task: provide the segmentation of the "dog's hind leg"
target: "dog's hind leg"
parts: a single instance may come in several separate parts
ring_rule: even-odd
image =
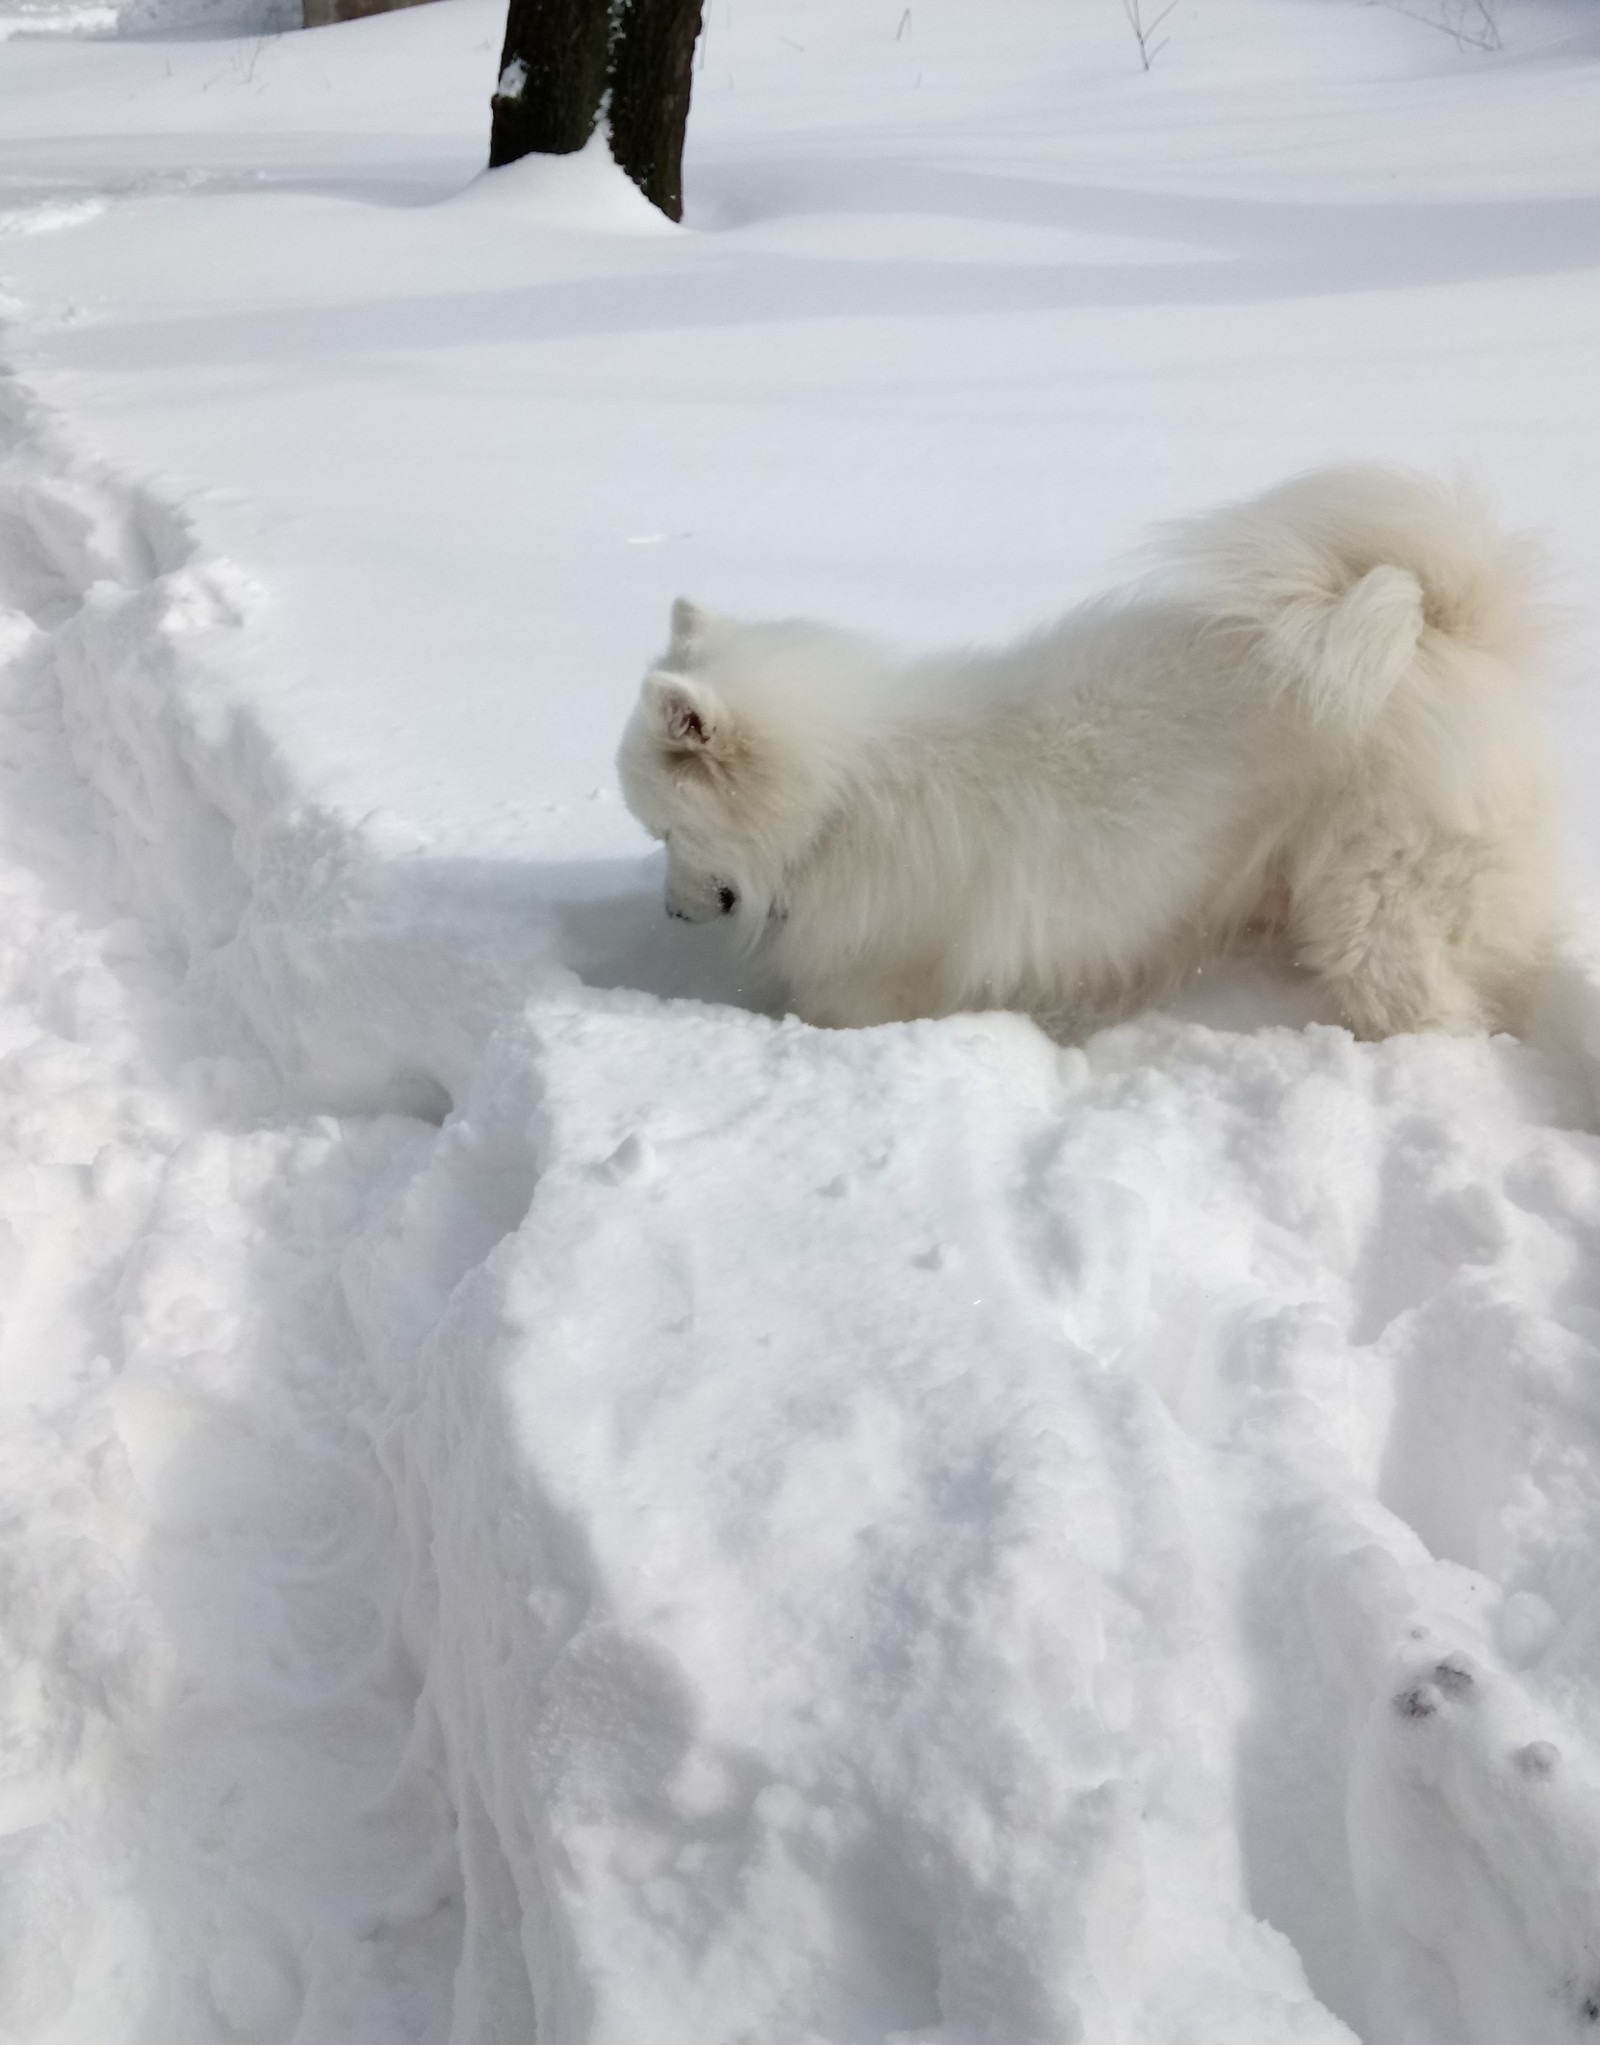
[[[1391,833],[1342,844],[1294,879],[1292,925],[1297,959],[1323,980],[1353,1033],[1368,1040],[1417,1030],[1469,1035],[1495,1027],[1495,1019],[1465,971],[1457,936],[1471,920],[1474,863],[1466,847]]]

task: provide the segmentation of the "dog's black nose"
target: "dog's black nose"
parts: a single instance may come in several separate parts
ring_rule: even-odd
[[[732,887],[724,885],[718,888],[718,898],[722,914],[726,915],[732,913],[737,905],[737,893]]]

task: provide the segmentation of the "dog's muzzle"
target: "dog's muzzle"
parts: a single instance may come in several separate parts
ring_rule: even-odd
[[[677,870],[669,860],[664,905],[669,916],[689,922],[705,922],[733,914],[738,907],[739,897],[735,887],[709,874],[699,874]]]

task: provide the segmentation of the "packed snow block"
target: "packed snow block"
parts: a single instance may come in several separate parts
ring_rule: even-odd
[[[431,1289],[445,1303],[397,1391],[384,1449],[419,1565],[411,1648],[427,1668],[469,1861],[467,1942],[492,2008],[535,2010],[541,2038],[667,2045],[902,2036],[1019,2041],[1171,2034],[1179,2011],[1205,2035],[1348,2043],[1349,2032],[1312,1998],[1289,1945],[1251,1910],[1229,1822],[1232,1731],[1201,1617],[1209,1594],[1184,1491],[1185,1448],[1158,1394],[1069,1339],[1029,1242],[1012,1239],[1005,1188],[1026,1207],[1029,1160],[1085,1072],[1010,1017],[850,1035],[619,996],[531,1009],[522,1043],[501,1038],[423,1178],[351,1267],[348,1290],[370,1342],[395,1354],[393,1299]],[[434,1229],[499,1187],[485,1240],[507,1219],[508,1156],[522,1142],[527,1212],[464,1277],[436,1259]],[[1085,1254],[1131,1270],[1120,1246],[1097,1241]]]
[[[1565,1128],[1575,1097],[1519,1045],[1401,1040],[1369,1047],[1332,1028],[1238,1036],[1153,1018],[1065,1052],[1011,1016],[841,1034],[637,994],[538,999],[496,1036],[424,1167],[346,1261],[346,1295],[391,1402],[381,1441],[411,1556],[407,1620],[462,1824],[466,2009],[569,2045],[704,2045],[705,2039],[1038,2041],[1223,2036],[1253,2045],[1430,2035],[1500,2045],[1512,2002],[1537,2045],[1574,2036],[1595,1964],[1581,1906],[1600,1847],[1592,1755],[1521,1668],[1582,1612],[1560,1562],[1600,1538],[1600,1488],[1576,1474],[1570,1442],[1600,1428],[1539,1273],[1565,1268],[1552,1238],[1600,1217],[1600,1180]],[[1473,1458],[1472,1431],[1492,1433],[1535,1488],[1481,1493],[1475,1553],[1440,1557],[1424,1502]],[[1458,1327],[1488,1284],[1522,1292],[1518,1341],[1462,1349]]]

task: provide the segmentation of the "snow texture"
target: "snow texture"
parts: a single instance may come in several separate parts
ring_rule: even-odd
[[[0,2037],[42,2045],[1258,2045],[1565,2045],[1600,2026],[1600,984],[1578,945],[1530,1040],[1353,1042],[1266,958],[1208,978],[1174,1007],[1065,1050],[1013,1016],[830,1034],[770,1015],[718,938],[663,925],[659,870],[616,801],[609,752],[678,585],[735,607],[831,613],[927,644],[1016,626],[1103,581],[1145,524],[1334,454],[1474,464],[1513,515],[1549,533],[1557,598],[1594,587],[1600,45],[1584,8],[1504,2],[1498,55],[1433,22],[1337,0],[1204,0],[1144,74],[1118,10],[952,0],[711,0],[680,232],[658,224],[601,156],[479,175],[499,23],[481,0],[277,40],[16,37],[1,84],[6,376],[0,394]],[[1590,929],[1600,718],[1573,686],[1549,703],[1571,786],[1581,930]]]

